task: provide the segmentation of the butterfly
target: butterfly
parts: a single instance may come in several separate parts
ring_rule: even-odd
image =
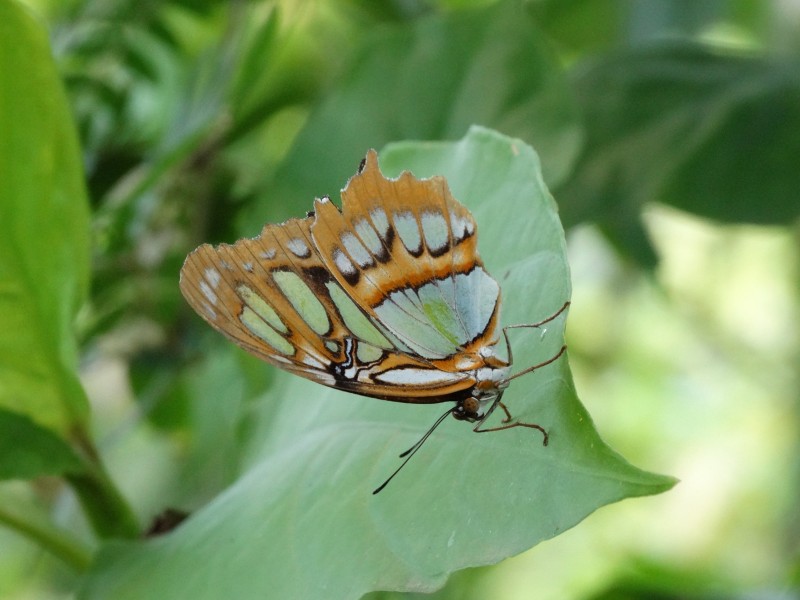
[[[333,388],[373,398],[413,404],[454,403],[414,446],[399,456],[406,459],[375,493],[385,488],[447,415],[474,424],[475,433],[525,427],[540,431],[547,446],[548,432],[539,424],[516,422],[501,399],[511,380],[558,360],[566,346],[550,359],[509,376],[513,359],[507,331],[511,327],[541,327],[568,309],[568,301],[552,316],[533,324],[499,328],[500,286],[485,270],[477,250],[477,225],[471,213],[453,197],[443,176],[419,180],[406,170],[396,179],[388,179],[380,172],[376,151],[370,150],[342,192],[342,209],[337,208],[327,196],[316,200],[308,216],[265,226],[259,236],[213,247],[206,243],[189,254],[181,270],[180,289],[190,305],[210,325],[250,353],[282,369]],[[498,406],[506,413],[501,425],[481,428]],[[498,349],[501,330],[505,341],[505,359]]]

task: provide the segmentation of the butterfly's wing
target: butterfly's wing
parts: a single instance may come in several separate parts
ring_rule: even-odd
[[[406,402],[428,403],[456,399],[468,394],[475,380],[466,374],[442,371],[423,358],[417,357],[399,340],[357,306],[327,269],[313,242],[310,229],[314,216],[303,219],[294,219],[280,225],[267,225],[258,237],[216,247],[204,244],[189,255],[181,271],[181,291],[189,303],[209,324],[250,353],[283,369],[325,385],[363,395]]]
[[[346,293],[375,321],[379,322],[415,354],[431,361],[444,370],[453,371],[470,367],[463,363],[463,356],[496,344],[500,294],[499,285],[485,271],[477,251],[477,228],[471,213],[452,197],[445,179],[441,177],[419,180],[407,171],[394,180],[386,179],[379,170],[376,153],[370,150],[360,172],[350,180],[342,193],[342,212],[327,199],[317,200],[311,234],[326,266]]]

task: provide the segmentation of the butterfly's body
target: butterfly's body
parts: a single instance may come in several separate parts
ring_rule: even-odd
[[[506,337],[506,359],[498,355],[500,286],[484,269],[477,250],[477,227],[470,212],[453,198],[443,177],[420,180],[406,172],[393,181],[382,177],[374,150],[369,152],[360,170],[343,190],[341,211],[327,198],[318,199],[308,217],[266,226],[258,237],[218,246],[203,245],[189,255],[181,273],[181,290],[191,305],[212,326],[251,353],[283,369],[330,387],[366,396],[407,403],[456,402],[451,414],[458,419],[481,423],[493,411],[509,381],[510,348]]]

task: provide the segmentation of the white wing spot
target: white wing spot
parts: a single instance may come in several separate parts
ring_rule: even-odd
[[[341,236],[341,240],[350,256],[356,261],[361,268],[366,268],[375,265],[370,254],[361,242],[351,232],[346,232]]]
[[[403,368],[395,368],[375,375],[375,379],[382,382],[397,385],[419,385],[455,382],[464,379],[466,375],[458,373],[451,373],[435,369]]]
[[[244,262],[242,266],[245,271],[252,273],[253,271],[253,266],[251,262]]]
[[[317,369],[323,370],[325,368],[322,362],[321,362],[312,356],[307,355],[303,357],[302,362],[307,365]]]
[[[333,253],[333,259],[338,269],[343,276],[347,277],[351,277],[357,274],[356,268],[343,252],[337,248]]]
[[[217,305],[218,298],[216,294],[210,286],[204,281],[200,281],[199,286],[201,291],[205,297],[211,305]]]
[[[432,253],[443,252],[448,246],[448,232],[447,223],[444,217],[441,213],[429,212],[423,212],[421,216],[422,227],[427,246]]]
[[[310,256],[310,251],[306,243],[302,239],[298,238],[293,238],[288,241],[287,245],[290,251],[297,256],[303,258]]]
[[[215,268],[209,267],[205,269],[204,274],[205,278],[211,286],[212,289],[216,289],[218,286],[221,279],[220,273]]]
[[[399,212],[394,214],[394,223],[401,240],[403,244],[410,253],[418,255],[421,250],[421,244],[422,242],[418,225],[416,219],[412,213],[408,211]]]
[[[472,233],[471,228],[471,220],[463,216],[457,214],[452,209],[450,212],[450,217],[451,229],[455,240],[460,241],[464,240],[469,235]]]
[[[275,257],[276,253],[275,249],[274,248],[270,248],[266,250],[265,250],[260,253],[260,257],[263,259],[267,260],[271,260]]]
[[[356,231],[361,239],[366,245],[369,251],[374,255],[381,253],[383,249],[382,243],[372,226],[366,219],[361,219],[353,223]]]
[[[335,385],[336,381],[335,377],[329,373],[322,371],[309,372],[312,376],[313,380],[321,384],[333,387]]]
[[[206,314],[210,319],[215,320],[216,320],[217,316],[216,312],[212,306],[205,302],[203,302],[203,308]]]
[[[223,268],[228,271],[233,271],[233,266],[232,268],[231,264],[224,260],[221,260],[220,263]]]
[[[387,240],[389,231],[389,222],[386,213],[382,207],[375,207],[370,212],[370,216],[376,229],[377,229],[379,236],[385,241]]]

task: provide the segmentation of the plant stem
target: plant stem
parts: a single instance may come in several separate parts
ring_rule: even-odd
[[[81,429],[73,433],[73,439],[81,449],[86,469],[77,474],[65,474],[65,478],[77,495],[96,535],[101,539],[112,538],[133,539],[139,537],[141,530],[136,517],[128,504],[107,473],[95,448],[91,441]]]
[[[8,527],[33,540],[40,546],[80,573],[85,572],[88,568],[92,560],[92,552],[89,546],[67,531],[56,527],[49,522],[20,515],[8,510],[8,506],[0,505],[0,523],[4,523]]]

